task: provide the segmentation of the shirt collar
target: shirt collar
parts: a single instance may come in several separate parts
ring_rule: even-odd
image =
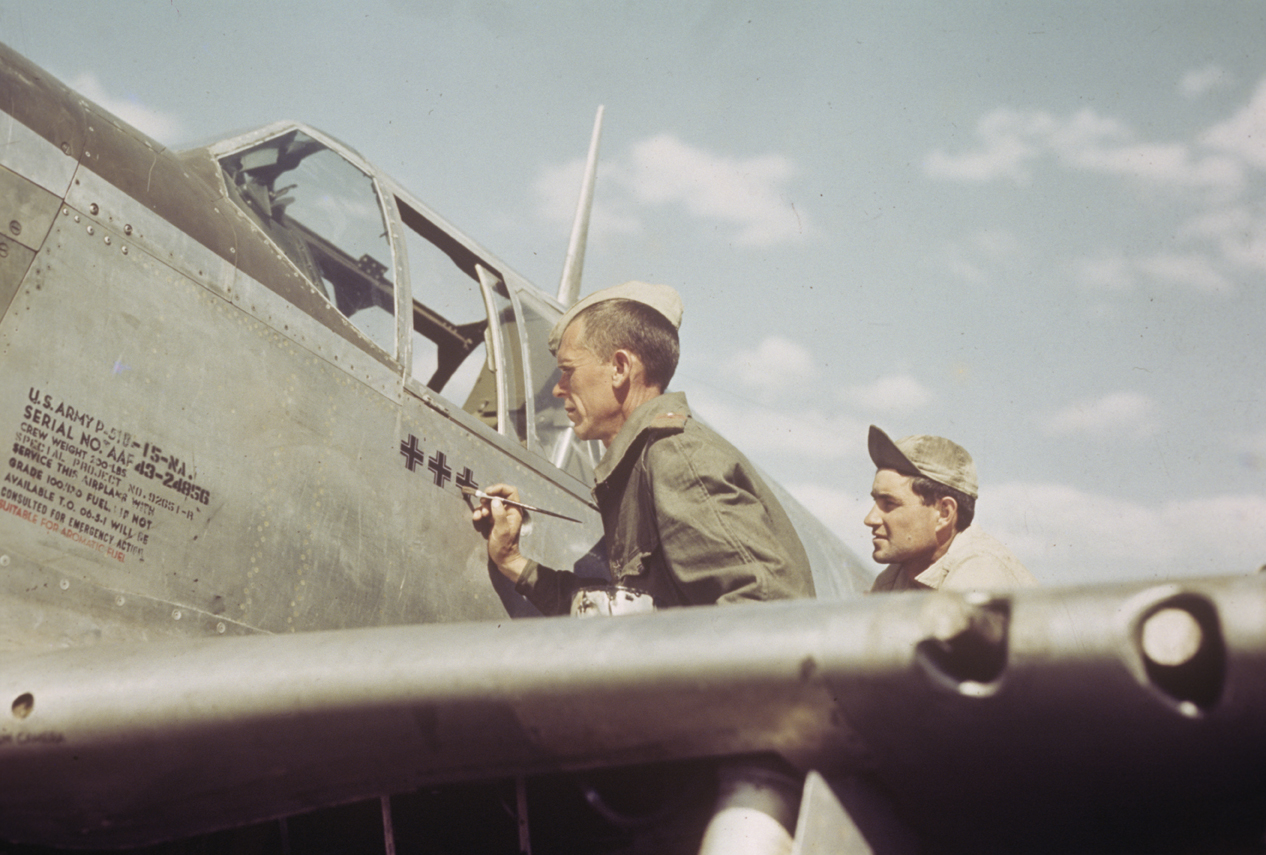
[[[934,589],[939,589],[951,571],[961,564],[961,557],[969,548],[970,542],[975,539],[976,530],[971,526],[961,531],[956,532],[945,554],[921,573],[915,577],[915,581]]]
[[[595,477],[598,484],[606,481],[634,447],[639,445],[638,441],[644,433],[654,430],[680,430],[691,415],[683,392],[672,392],[659,395],[638,407],[620,429],[595,469]]]

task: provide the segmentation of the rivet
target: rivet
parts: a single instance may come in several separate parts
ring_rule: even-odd
[[[10,563],[10,557],[6,554],[4,555],[0,555],[0,566],[7,567]]]
[[[20,222],[16,220],[10,221],[9,228],[10,232],[15,236],[20,235],[22,228]]]
[[[226,625],[222,622],[217,622],[216,629],[217,633],[222,634],[226,633]]]
[[[91,235],[95,234],[95,230],[92,226],[88,226],[87,228],[87,232],[90,236]]]
[[[115,602],[117,606],[123,606],[126,601],[125,597],[121,595],[116,597]]]
[[[178,609],[174,609],[172,613],[172,618],[175,620],[180,620],[182,616],[182,612]]]
[[[111,245],[112,241],[111,242],[111,237],[107,235],[107,236],[104,237],[104,243],[107,245]]]
[[[122,253],[126,255],[127,253],[128,255],[128,247],[124,246],[122,248]]]
[[[67,590],[70,586],[69,580],[65,579],[62,579],[59,584],[60,590]]]
[[[125,224],[124,229],[124,234],[130,236],[133,231],[133,227],[129,224]]]
[[[99,207],[97,203],[91,203],[89,209],[90,213],[95,216],[99,213]]]

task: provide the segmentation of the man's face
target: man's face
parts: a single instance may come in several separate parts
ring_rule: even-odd
[[[876,474],[871,493],[875,502],[863,522],[872,529],[873,558],[877,563],[886,564],[905,562],[915,559],[929,559],[938,547],[936,536],[937,507],[923,504],[922,500],[911,488],[913,478],[890,469],[879,469]]]
[[[571,322],[564,332],[556,356],[561,375],[552,393],[565,401],[565,410],[574,427],[575,436],[583,440],[598,439],[608,446],[623,424],[623,414],[613,388],[613,364],[600,359],[584,345],[584,318]]]

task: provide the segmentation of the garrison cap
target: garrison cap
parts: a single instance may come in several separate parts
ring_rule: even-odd
[[[882,430],[873,425],[869,428],[868,446],[870,455],[877,468],[894,470],[907,475],[920,475],[973,497],[978,497],[978,485],[976,469],[971,456],[960,446],[945,438],[926,435],[909,436],[895,442]]]
[[[550,331],[549,351],[556,354],[566,327],[584,309],[596,303],[611,299],[628,299],[646,304],[663,316],[676,328],[680,327],[683,311],[682,301],[675,289],[667,285],[630,281],[594,292],[572,305]]]

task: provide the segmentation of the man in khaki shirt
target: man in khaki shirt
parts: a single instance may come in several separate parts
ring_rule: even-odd
[[[873,560],[888,565],[875,580],[870,592],[946,589],[1002,589],[1037,585],[1037,580],[1005,546],[972,524],[978,491],[976,469],[968,452],[946,438],[925,435],[911,436],[895,442],[873,424],[868,437],[869,453],[877,468],[871,494],[875,502],[863,522],[872,530]]]

